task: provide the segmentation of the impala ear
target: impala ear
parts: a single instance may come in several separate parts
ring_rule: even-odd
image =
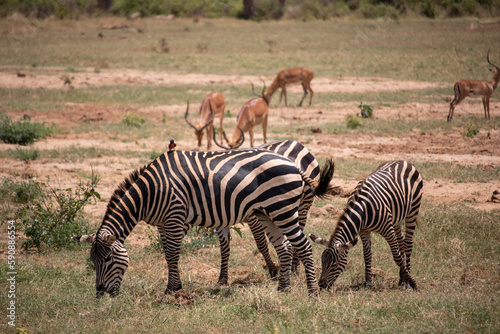
[[[335,247],[341,254],[349,250],[355,246],[358,240],[356,237],[355,239],[347,243],[343,244],[336,244]]]
[[[92,244],[95,239],[95,234],[90,234],[92,235],[73,236],[72,239],[73,240],[80,243],[87,243]]]
[[[328,240],[320,237],[318,237],[312,234],[309,234],[309,238],[314,242],[320,244],[324,246],[327,246],[328,242]]]

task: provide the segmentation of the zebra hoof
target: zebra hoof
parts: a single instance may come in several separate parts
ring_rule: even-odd
[[[165,289],[165,294],[168,295],[174,294],[178,291],[182,289],[182,286],[181,286],[177,288],[171,288],[167,287],[166,291]]]
[[[226,278],[219,278],[218,283],[220,285],[228,285],[228,279]]]

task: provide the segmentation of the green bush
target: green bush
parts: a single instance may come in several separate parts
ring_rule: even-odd
[[[0,114],[0,140],[7,143],[23,145],[32,144],[37,140],[45,137],[55,132],[55,126],[48,126],[44,123],[32,123],[27,120],[21,120],[14,123],[9,116],[5,114]]]
[[[356,115],[348,115],[346,118],[346,126],[351,129],[355,129],[361,126],[362,125],[360,120],[358,116]]]
[[[127,112],[127,113],[122,119],[122,123],[127,124],[125,125],[136,127],[140,127],[146,122],[146,118],[141,116],[137,116],[134,112]]]
[[[0,186],[0,195],[3,199],[2,210],[5,219],[13,219],[19,222],[20,228],[28,239],[23,242],[22,249],[28,249],[34,247],[41,251],[48,249],[56,249],[68,247],[72,247],[76,244],[71,241],[70,237],[74,235],[89,234],[90,230],[89,223],[82,216],[82,209],[93,199],[99,199],[100,195],[95,189],[99,179],[93,175],[90,181],[84,185],[81,181],[74,190],[70,188],[64,189],[55,189],[50,186],[35,179],[19,181],[5,178]],[[6,205],[10,209],[6,215],[5,209]],[[9,203],[14,203],[14,209],[10,208]]]
[[[390,5],[383,3],[363,3],[360,8],[361,13],[364,18],[372,19],[381,18],[385,18],[398,19],[400,16],[400,12],[394,7]]]
[[[361,113],[360,113],[362,118],[372,118],[373,116],[373,107],[367,104],[360,103],[358,107],[360,108]]]
[[[435,18],[437,15],[437,10],[434,3],[429,0],[422,5],[421,14],[429,18]]]
[[[477,124],[474,122],[470,121],[466,123],[466,130],[464,134],[467,137],[471,138],[475,136],[479,133],[479,128]]]

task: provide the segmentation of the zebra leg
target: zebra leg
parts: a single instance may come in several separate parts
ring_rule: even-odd
[[[165,291],[165,295],[182,289],[182,285],[179,274],[178,265],[180,253],[180,248],[182,240],[185,234],[184,225],[185,224],[177,223],[175,224],[169,224],[168,226],[162,225],[158,226],[158,230],[160,233],[163,243],[168,269],[168,279],[167,288]]]
[[[309,293],[311,297],[316,298],[319,293],[319,287],[317,281],[312,253],[312,248],[309,242],[297,223],[296,227],[291,230],[286,230],[285,234],[287,238],[291,244],[296,250],[300,259],[304,265],[307,284]]]
[[[271,278],[275,278],[278,274],[278,270],[271,257],[269,252],[268,243],[266,238],[266,234],[264,228],[260,223],[258,218],[254,215],[252,215],[247,222],[250,228],[256,242],[257,247],[259,251],[263,257],[269,272]]]
[[[399,244],[393,229],[385,238],[389,245],[393,256],[393,258],[396,263],[400,268],[400,277],[402,277],[403,282],[407,282],[414,290],[417,290],[416,282],[411,276],[408,271],[406,267],[406,262],[403,258],[403,255],[401,254]]]
[[[363,250],[365,265],[365,285],[367,285],[368,286],[372,284],[372,263],[371,240],[371,233],[368,231],[362,231],[361,233],[360,231],[360,236],[363,246]]]
[[[406,218],[406,229],[404,243],[404,249],[406,260],[406,268],[409,275],[411,271],[411,256],[413,248],[413,238],[414,232],[417,224],[418,206],[415,211],[412,211],[416,213]],[[400,285],[405,285],[408,289],[409,285],[409,281],[403,281],[402,273],[400,269]]]
[[[228,285],[228,262],[230,254],[230,228],[226,227],[227,228],[223,228],[217,229],[217,234],[219,238],[220,243],[221,261],[220,276],[219,274],[218,284],[223,285]]]
[[[304,196],[304,194],[299,207],[299,226],[303,232],[307,221],[307,216],[310,208],[313,202],[314,197],[313,197],[309,192],[307,196]],[[300,264],[300,260],[297,252],[294,247],[292,250],[292,273],[298,273],[298,268]]]
[[[289,241],[285,237],[281,229],[276,226],[268,217],[262,216],[258,216],[259,220],[261,224],[265,229],[270,241],[273,245],[277,253],[279,259],[280,265],[280,273],[278,287],[278,291],[284,291],[288,289],[290,285],[290,279],[291,263],[292,259],[290,245]]]

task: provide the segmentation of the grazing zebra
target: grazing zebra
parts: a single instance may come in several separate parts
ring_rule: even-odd
[[[130,261],[123,242],[140,220],[157,227],[162,238],[168,269],[168,281],[166,293],[182,289],[178,268],[180,248],[186,224],[217,228],[232,226],[252,214],[258,215],[259,220],[274,237],[280,264],[280,277],[278,289],[283,290],[290,286],[291,255],[288,244],[296,249],[305,268],[308,291],[314,297],[318,292],[311,247],[298,222],[300,201],[306,185],[311,186],[317,196],[324,195],[333,174],[333,161],[328,161],[321,173],[320,182],[315,182],[301,173],[294,163],[280,155],[263,149],[244,149],[224,152],[204,152],[170,151],[162,155],[148,165],[134,172],[119,185],[109,202],[102,223],[94,238],[74,237],[76,241],[83,240],[92,241],[90,256],[96,269],[96,296],[101,297],[106,292],[115,296],[119,291],[124,273]]]
[[[381,165],[371,174],[359,182],[348,201],[346,208],[329,240],[310,235],[313,241],[327,246],[322,255],[322,270],[319,285],[323,288],[329,288],[346,267],[348,251],[356,244],[358,233],[361,238],[363,246],[365,265],[365,280],[368,285],[372,280],[371,264],[372,258],[370,232],[377,232],[385,238],[389,245],[395,262],[400,268],[400,285],[410,286],[417,291],[416,281],[410,276],[410,257],[412,252],[414,231],[417,224],[417,218],[421,201],[423,182],[419,173],[412,164],[405,161],[390,161]],[[404,219],[406,226],[406,232],[403,236],[402,225]]]
[[[314,181],[319,182],[321,170],[317,161],[307,148],[298,142],[291,140],[285,140],[272,142],[259,146],[259,148],[268,150],[279,154],[294,162],[301,172]],[[251,215],[246,221],[249,225],[251,231],[257,244],[257,248],[263,256],[267,266],[270,276],[274,278],[277,276],[278,270],[270,255],[264,228],[260,223],[256,215]],[[230,228],[217,229],[217,233],[219,238],[221,251],[221,266],[218,284],[227,284],[228,280],[228,263],[230,252]],[[301,198],[299,208],[299,226],[303,231],[305,226],[308,212],[313,202],[314,194],[310,187],[306,186]],[[293,253],[292,271],[296,271],[299,263],[296,252]]]

